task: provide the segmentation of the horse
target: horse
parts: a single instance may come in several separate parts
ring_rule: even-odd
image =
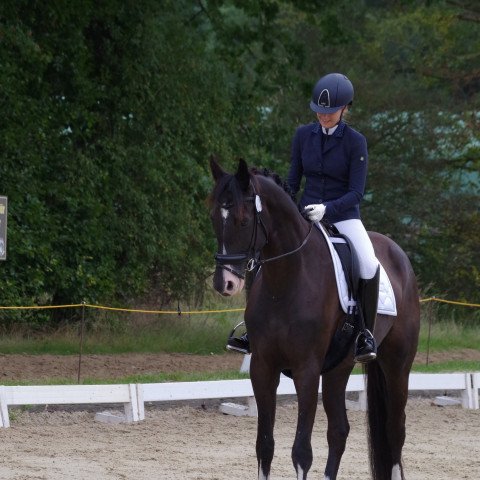
[[[269,480],[274,452],[274,429],[276,405],[276,392],[282,370],[291,373],[297,394],[298,412],[296,432],[291,455],[297,480],[306,480],[313,461],[311,438],[318,401],[319,380],[322,375],[322,399],[328,422],[327,436],[328,456],[324,474],[324,480],[336,480],[350,427],[345,406],[345,392],[348,379],[354,366],[353,349],[331,370],[323,371],[327,351],[335,333],[344,320],[345,314],[341,309],[334,276],[333,262],[324,237],[301,215],[295,202],[282,186],[278,176],[248,166],[244,159],[240,159],[236,173],[226,173],[215,158],[210,158],[210,168],[215,184],[210,195],[210,214],[218,246],[213,283],[215,290],[226,297],[242,292],[249,274],[255,273],[247,292],[244,319],[249,336],[251,353],[250,375],[258,412],[256,447],[259,480]],[[389,276],[396,297],[397,317],[378,315],[374,332],[378,347],[377,359],[363,367],[367,382],[368,441],[370,469],[374,480],[405,480],[401,456],[405,438],[405,410],[408,394],[408,381],[418,342],[420,309],[416,279],[408,257],[394,241],[382,234],[369,232],[377,257]]]

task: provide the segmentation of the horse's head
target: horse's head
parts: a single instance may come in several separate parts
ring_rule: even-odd
[[[211,171],[216,184],[211,195],[211,218],[218,244],[218,251],[215,257],[217,265],[215,271],[213,283],[216,290],[224,296],[231,296],[241,292],[244,286],[246,270],[258,256],[259,252],[266,242],[266,232],[260,217],[262,206],[255,187],[255,179],[250,173],[245,160],[240,160],[236,174],[230,174],[224,171],[212,157],[210,163]]]

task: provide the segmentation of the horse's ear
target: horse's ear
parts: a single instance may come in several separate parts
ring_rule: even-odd
[[[216,155],[211,155],[210,160],[210,167],[214,180],[217,181],[227,174],[218,163],[218,159]]]
[[[249,171],[248,166],[245,160],[241,158],[239,160],[237,172],[236,171],[235,177],[239,183],[241,188],[243,191],[247,191],[248,188],[250,183],[250,175]]]

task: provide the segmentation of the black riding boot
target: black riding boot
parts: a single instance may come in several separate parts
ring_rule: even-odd
[[[250,353],[248,334],[246,332],[239,337],[234,336],[235,330],[240,326],[245,324],[242,322],[236,326],[231,332],[228,338],[226,347],[228,350],[235,351],[246,354]]]
[[[364,328],[357,336],[355,347],[355,361],[362,363],[367,363],[376,358],[377,354],[377,349],[376,342],[373,336],[377,311],[379,286],[380,268],[378,267],[375,275],[371,280],[360,279],[359,294],[359,299],[363,313],[364,323]]]

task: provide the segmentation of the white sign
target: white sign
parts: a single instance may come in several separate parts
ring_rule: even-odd
[[[8,199],[4,196],[0,196],[0,260],[6,260],[7,244],[7,215]]]

